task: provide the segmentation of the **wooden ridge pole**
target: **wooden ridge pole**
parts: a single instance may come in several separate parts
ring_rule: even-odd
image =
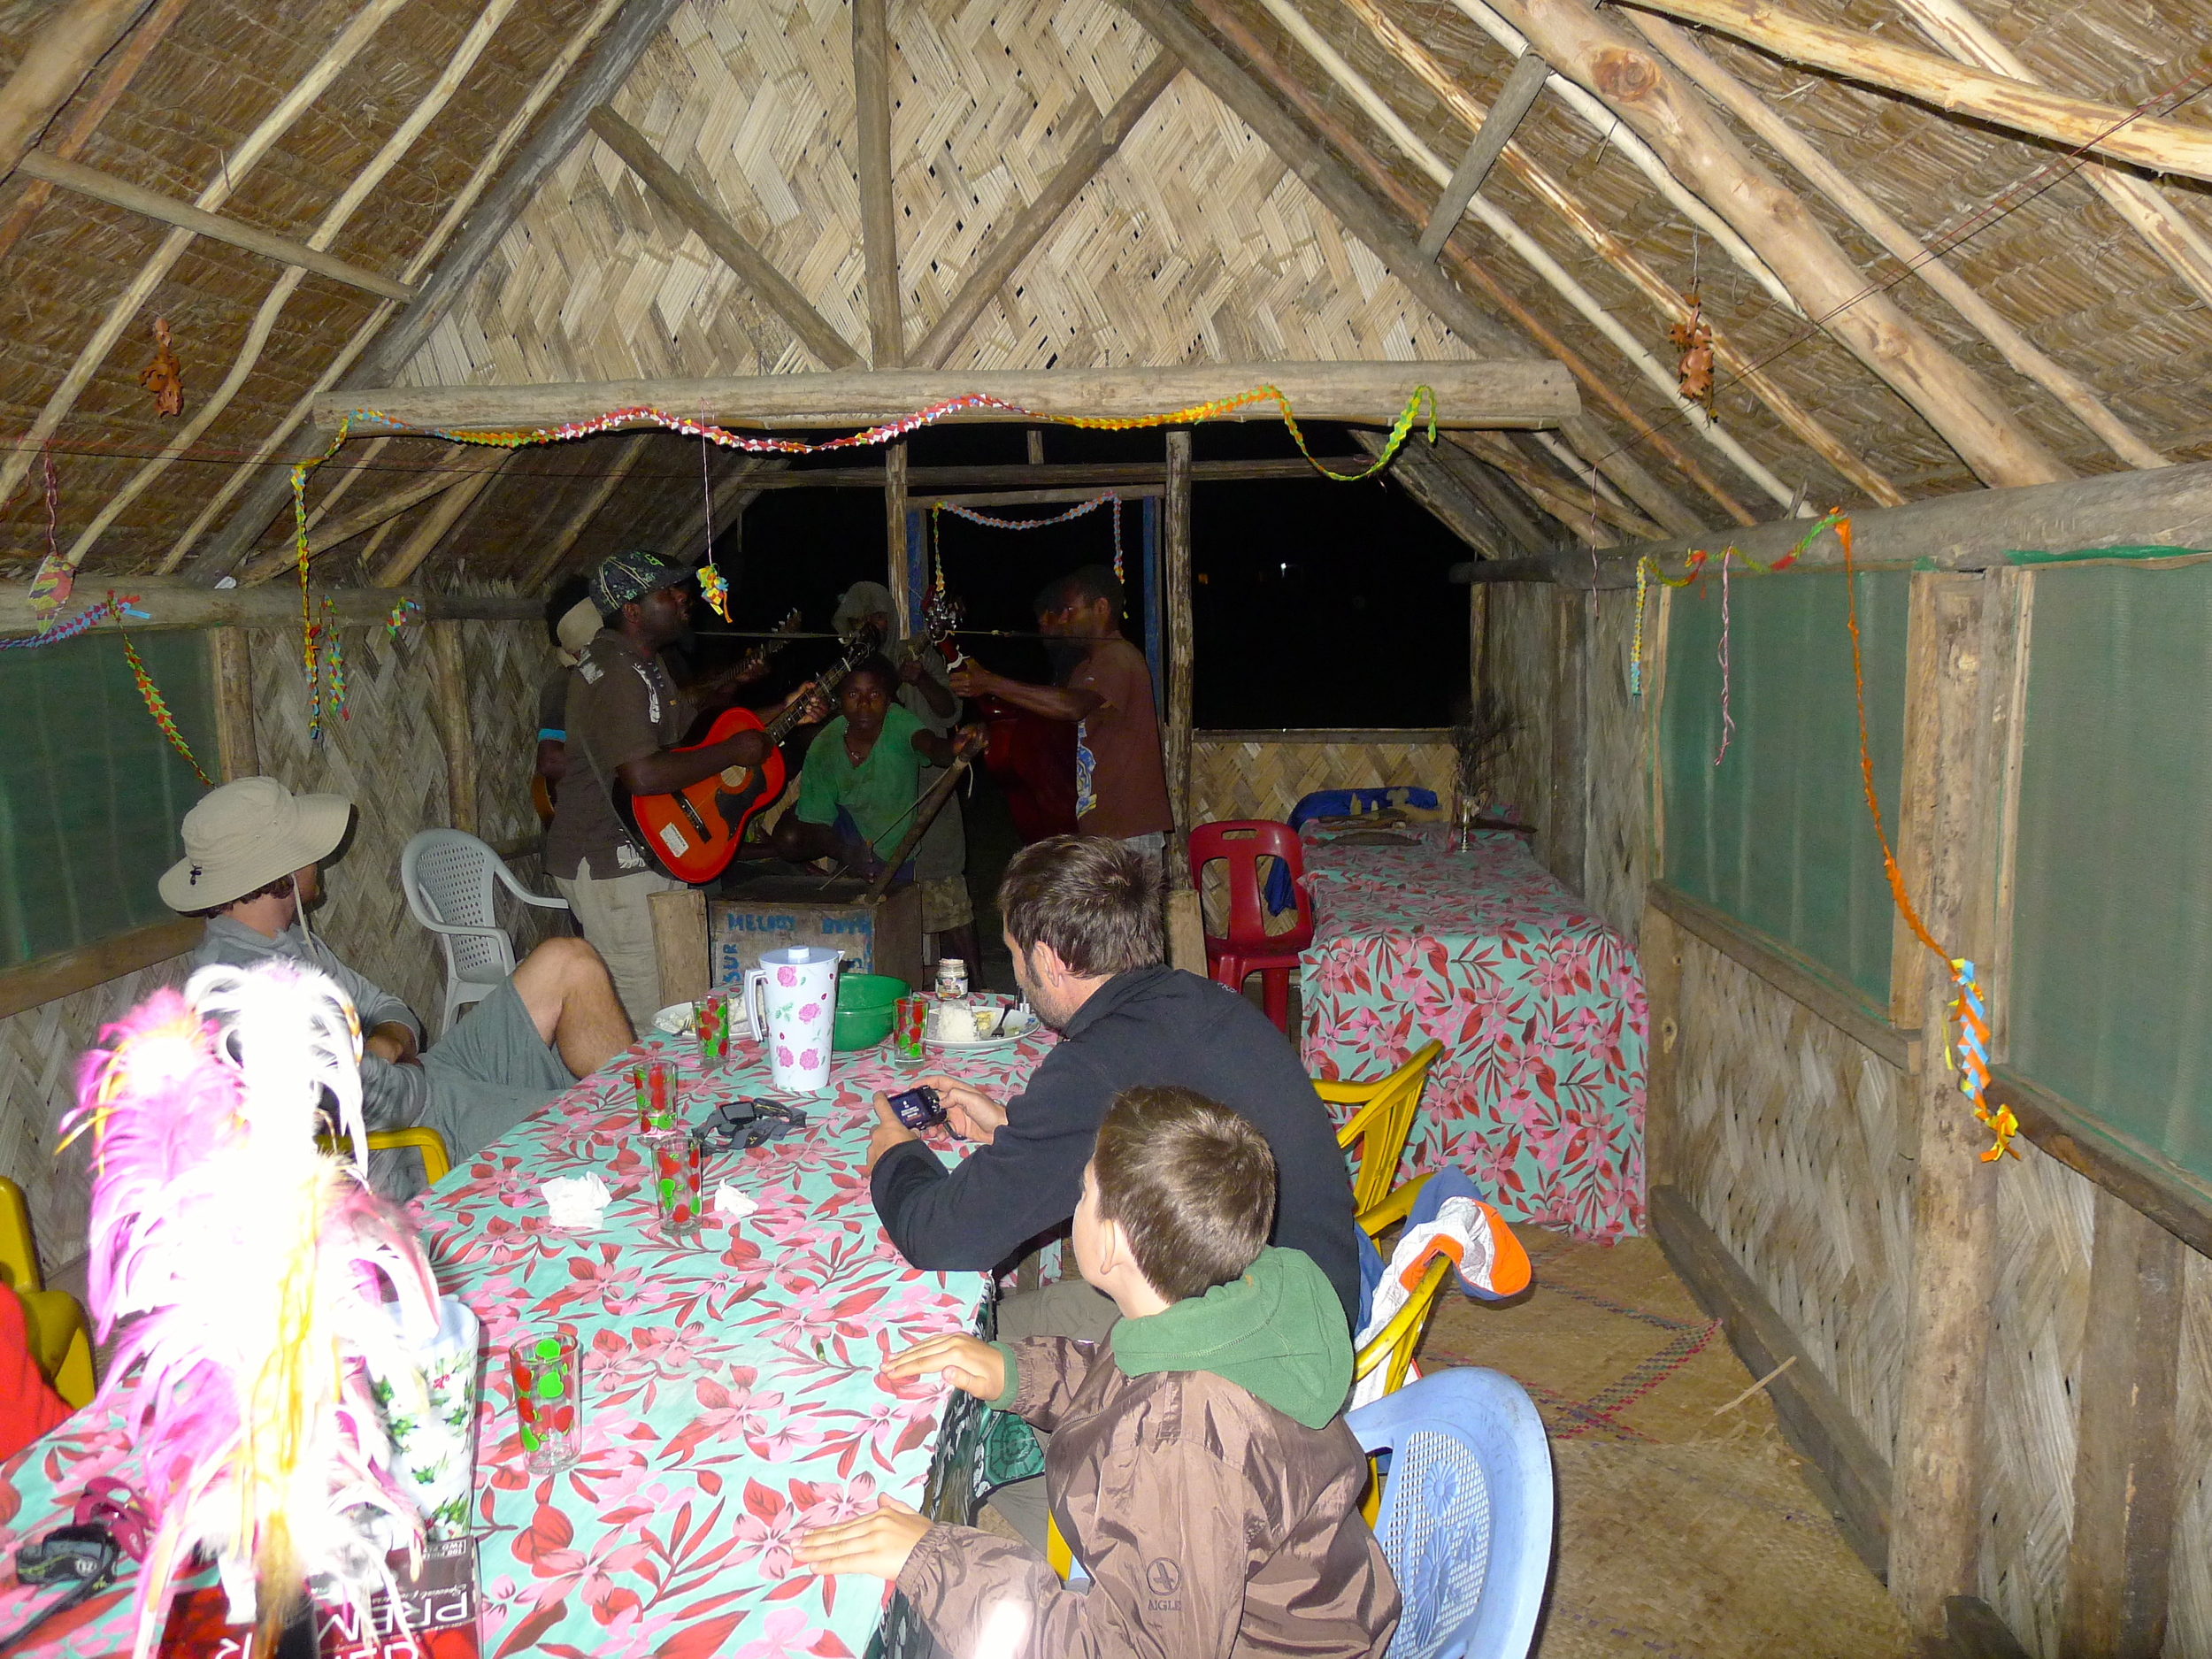
[[[668,207],[777,316],[826,366],[833,369],[857,365],[860,357],[795,287],[680,171],[656,150],[647,138],[608,104],[602,104],[588,117],[590,130],[624,162],[645,187]]]
[[[887,0],[852,0],[852,32],[858,173],[865,288],[870,319],[872,364],[877,369],[900,368],[905,362],[891,157],[890,44],[887,24]]]
[[[1652,143],[1679,177],[1725,215],[1829,334],[1910,404],[1985,481],[1995,485],[2041,483],[2072,476],[2070,470],[2025,429],[1983,381],[1887,296],[1867,288],[1864,275],[1791,193],[1774,180],[1648,48],[1578,0],[1496,0],[1496,6],[1555,67],[1580,81]]]
[[[0,179],[12,171],[98,62],[134,24],[148,0],[73,0],[55,9],[45,27],[28,42],[13,73],[0,88]]]
[[[1791,14],[1765,0],[1626,0],[1630,4],[1724,33],[1778,57],[2019,134],[2046,139],[2071,149],[2087,149],[2150,171],[2212,180],[2212,129],[2141,115],[2122,106],[2073,96],[1889,42],[1873,34]]]

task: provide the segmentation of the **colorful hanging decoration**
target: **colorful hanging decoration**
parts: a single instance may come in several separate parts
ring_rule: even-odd
[[[177,417],[182,413],[183,396],[180,363],[172,348],[170,329],[165,319],[157,316],[152,325],[157,344],[156,355],[140,375],[141,384],[152,393],[157,416]]]
[[[403,628],[410,623],[421,620],[422,608],[419,603],[412,599],[403,599],[395,603],[386,619],[385,626],[388,643],[396,642]]]
[[[729,587],[715,562],[713,546],[714,519],[709,447],[703,438],[701,450],[706,543],[704,558],[698,572],[698,580],[702,596],[714,612],[726,625],[733,623]]]
[[[1681,296],[1688,310],[1686,319],[1671,326],[1668,336],[1679,353],[1678,366],[1678,391],[1685,399],[1703,404],[1709,418],[1713,415],[1715,400],[1713,336],[1711,328],[1702,320],[1701,291],[1694,287]]]
[[[1730,559],[1733,548],[1724,549],[1721,560],[1721,604],[1722,626],[1718,648],[1718,661],[1721,672],[1720,707],[1722,727],[1719,747],[1712,764],[1717,768],[1721,764],[1732,740],[1734,727],[1731,710],[1731,634]]]
[[[40,633],[46,632],[53,617],[65,603],[73,585],[73,569],[60,554],[58,542],[58,476],[50,450],[42,454],[43,495],[47,523],[48,551],[34,578],[29,593],[29,607]]]
[[[324,645],[324,676],[323,695],[326,719],[334,717],[341,720],[350,720],[347,698],[342,648],[337,628],[334,603],[326,593],[323,601],[323,614],[320,626]]]
[[[191,768],[203,787],[213,788],[216,781],[201,767],[177,726],[163,695],[154,683],[125,632],[121,635],[125,654],[139,693],[150,716],[172,745]]]
[[[1655,557],[1645,554],[1637,564],[1637,595],[1630,670],[1631,695],[1638,698],[1641,694],[1641,660],[1648,580],[1678,590],[1696,580],[1711,555],[1701,548],[1686,555],[1684,573],[1678,579],[1667,576]],[[1744,564],[1748,572],[1758,575],[1776,574],[1791,567],[1820,534],[1847,521],[1839,509],[1814,522],[1785,555],[1763,566],[1732,545],[1724,549],[1724,557]]]
[[[35,648],[59,643],[80,635],[104,622],[114,618],[150,620],[150,614],[135,607],[137,595],[117,596],[111,591],[104,600],[64,623],[27,636],[0,639],[0,649]]]

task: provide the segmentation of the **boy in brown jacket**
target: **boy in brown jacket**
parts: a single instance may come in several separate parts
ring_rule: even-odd
[[[1112,1297],[1124,1317],[1103,1343],[1039,1336],[1011,1346],[939,1336],[891,1358],[890,1376],[941,1372],[955,1385],[1051,1432],[1046,1473],[1055,1531],[1072,1556],[1071,1589],[1033,1548],[969,1528],[934,1525],[888,1498],[873,1516],[809,1533],[798,1558],[819,1573],[863,1572],[894,1579],[942,1646],[961,1659],[1382,1659],[1399,1621],[1400,1597],[1379,1545],[1359,1513],[1368,1466],[1342,1417],[1353,1360],[1339,1302],[1325,1277],[1300,1252],[1265,1247],[1275,1202],[1275,1169],[1266,1140],[1237,1113],[1183,1088],[1144,1087],[1122,1092],[1103,1118],[1073,1221],[1073,1249],[1083,1279]]]

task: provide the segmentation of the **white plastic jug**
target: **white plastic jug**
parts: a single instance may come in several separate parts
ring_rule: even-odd
[[[762,952],[758,965],[743,975],[743,1002],[751,1036],[765,1045],[774,1088],[789,1092],[814,1092],[826,1088],[829,1073],[838,967],[842,951],[821,947],[791,947]]]

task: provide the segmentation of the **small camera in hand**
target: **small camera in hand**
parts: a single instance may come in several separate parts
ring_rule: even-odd
[[[947,1116],[938,1090],[926,1085],[888,1095],[888,1103],[900,1123],[910,1130],[918,1131],[945,1124]]]

